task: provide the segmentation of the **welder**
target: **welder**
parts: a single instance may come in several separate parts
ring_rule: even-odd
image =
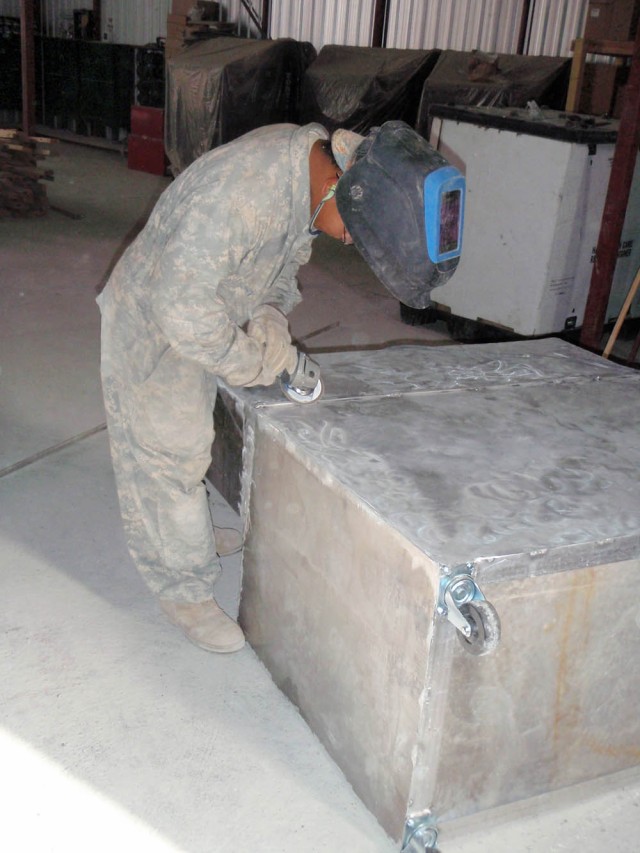
[[[451,257],[430,262],[426,244],[422,188],[410,185],[393,189],[394,177],[380,177],[389,157],[401,166],[401,175],[411,173],[412,159],[424,164],[430,146],[402,122],[390,122],[365,137],[340,129],[330,136],[320,124],[265,126],[201,156],[173,181],[159,199],[143,230],[122,256],[98,300],[102,315],[101,373],[113,465],[128,547],[138,570],[168,618],[196,645],[214,652],[234,652],[245,644],[241,628],[216,604],[213,587],[220,572],[220,543],[216,543],[204,482],[214,438],[213,415],[218,379],[231,386],[272,385],[278,376],[292,371],[295,359],[286,316],[300,299],[296,276],[299,267],[308,261],[314,236],[321,233],[348,243],[354,241],[382,282],[408,304],[422,303],[431,288],[448,276],[455,266]],[[385,204],[378,190],[388,193],[388,200],[404,218],[399,248],[391,249],[374,224]],[[352,166],[355,181],[347,182]]]

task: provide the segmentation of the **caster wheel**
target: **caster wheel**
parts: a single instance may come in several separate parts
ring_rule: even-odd
[[[478,656],[488,654],[496,649],[500,641],[501,629],[499,617],[493,606],[487,600],[475,600],[460,607],[460,611],[471,626],[471,636],[465,637],[462,633],[458,632],[459,639],[466,651]]]

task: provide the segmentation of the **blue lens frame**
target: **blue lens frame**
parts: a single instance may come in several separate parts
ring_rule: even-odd
[[[464,214],[466,190],[466,180],[459,170],[452,166],[444,166],[429,173],[424,179],[424,206],[427,249],[430,260],[435,264],[458,258],[461,256],[464,219]],[[445,205],[445,196],[458,194],[457,207],[458,211],[456,227],[457,237],[454,248],[442,251],[441,244],[443,217],[443,209]]]

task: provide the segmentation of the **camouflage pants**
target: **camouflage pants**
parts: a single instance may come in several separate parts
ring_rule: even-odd
[[[101,372],[112,460],[127,543],[134,562],[151,591],[158,597],[187,602],[203,601],[212,597],[214,583],[220,571],[208,501],[203,479],[211,461],[211,446],[214,438],[213,415],[217,387],[216,378],[196,363],[178,356],[171,348],[167,348],[152,372],[142,383],[132,382],[127,347],[117,340],[118,308],[108,304],[103,306],[102,355]]]

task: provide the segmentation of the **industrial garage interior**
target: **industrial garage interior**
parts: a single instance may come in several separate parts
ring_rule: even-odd
[[[176,91],[158,94],[157,78],[123,97],[82,99],[79,87],[71,110],[61,57],[92,44],[131,48],[118,68],[157,67],[157,57],[167,50],[166,86],[179,88],[189,55],[197,68],[218,62],[214,47],[231,38],[240,42],[234,68],[238,92],[256,49],[269,72],[282,59],[269,51],[270,40],[291,39],[303,49],[283,52],[299,80],[306,121],[322,119],[305,86],[311,71],[331,75],[343,62],[384,82],[383,50],[407,51],[400,77],[412,87],[410,99],[375,105],[377,121],[406,116],[428,136],[438,87],[423,90],[445,56],[502,63],[499,109],[527,110],[526,103],[510,104],[509,70],[530,57],[546,96],[594,107],[581,131],[626,126],[625,146],[606,140],[625,203],[603,192],[594,241],[607,257],[599,220],[608,215],[620,238],[640,135],[639,109],[626,109],[621,89],[640,106],[638,3],[621,3],[635,28],[590,36],[617,57],[614,75],[587,67],[580,92],[573,87],[579,50],[592,57],[585,31],[592,9],[609,16],[615,2],[427,2],[431,16],[418,20],[413,2],[309,3],[307,18],[287,2],[199,4],[151,1],[144,21],[113,0],[78,11],[68,2],[0,0],[3,61],[11,71],[0,86],[0,368],[0,788],[2,799],[1,849],[16,853],[134,850],[143,851],[309,853],[428,853],[524,853],[528,850],[636,853],[640,828],[639,726],[624,718],[630,742],[610,747],[604,770],[585,780],[438,822],[437,845],[428,828],[411,836],[411,805],[404,837],[391,834],[331,748],[295,701],[251,643],[233,655],[215,655],[193,646],[168,622],[134,568],[125,543],[110,456],[100,380],[100,314],[95,301],[120,255],[142,229],[158,197],[195,155],[186,143],[214,147],[241,133],[242,97],[220,96],[221,118],[209,138],[206,111],[185,97],[178,110]],[[350,358],[362,365],[393,348],[412,347],[418,360],[465,359],[495,345],[523,353],[531,337],[481,319],[441,310],[428,315],[408,310],[376,278],[356,249],[321,235],[315,240],[311,260],[298,272],[302,301],[289,316],[292,337],[314,358]],[[617,240],[608,282],[585,283],[584,327],[567,324],[537,337],[572,349],[602,383],[628,390],[637,414],[638,299],[630,301],[635,280],[633,247],[616,260]],[[608,562],[629,570],[613,609],[596,615],[611,637],[609,661],[588,668],[594,680],[626,664],[633,685],[637,634],[624,635],[638,572],[638,522],[627,522],[622,558],[610,549]],[[243,553],[223,557],[216,598],[229,615],[238,618],[243,590]],[[245,520],[212,480],[207,486],[214,525],[243,530]],[[636,446],[616,450],[631,513],[638,503]],[[59,112],[42,110],[45,57],[56,56],[52,78],[60,93]],[[363,97],[352,114],[352,127],[363,133],[373,114]],[[29,82],[20,64],[29,53],[30,30],[36,76]],[[148,129],[162,113],[167,137],[145,136]],[[517,755],[521,745],[505,728],[503,751]],[[577,568],[597,572],[605,560],[595,558]],[[449,140],[466,120],[451,119]],[[456,632],[437,612],[427,618]],[[466,86],[459,105],[474,108]],[[176,122],[186,104],[188,131]],[[579,635],[582,611],[577,605],[572,614]],[[516,255],[495,268],[517,268]],[[584,621],[585,648],[594,624]],[[556,702],[570,688],[559,681]],[[97,117],[95,104],[112,112]],[[350,446],[345,465],[360,449]]]

